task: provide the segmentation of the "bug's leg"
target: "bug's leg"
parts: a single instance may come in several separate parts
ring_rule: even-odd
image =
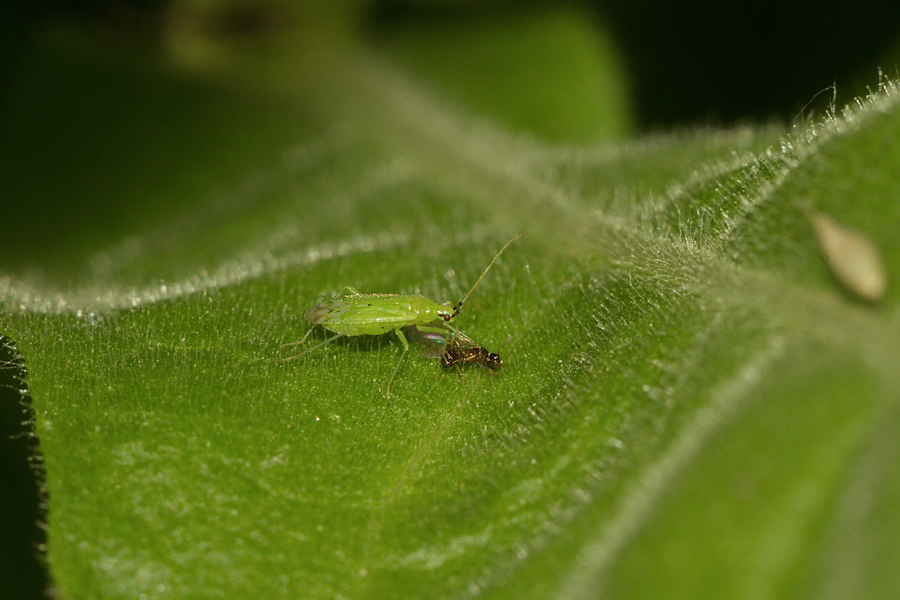
[[[308,330],[304,336],[302,337],[300,341],[286,343],[282,344],[282,347],[292,345],[298,345],[304,343],[305,340],[309,335],[315,326],[315,324],[313,324]]]
[[[456,320],[454,320],[449,323],[452,332],[448,341],[448,345],[455,339],[459,338],[459,331]]]
[[[336,297],[341,297],[345,295],[344,292],[349,290],[350,294],[348,295],[361,295],[359,294],[361,293],[351,286],[345,286],[338,294]]]
[[[386,398],[390,399],[390,388],[405,355],[409,349],[409,345],[405,336],[399,328],[394,330],[402,344],[403,348],[401,355],[393,371],[388,383],[386,393]]]
[[[282,362],[299,358],[312,351],[317,349],[322,346],[338,338],[347,335],[345,334],[338,334],[296,355],[280,359],[275,362]],[[302,343],[302,339],[301,342],[296,343]]]

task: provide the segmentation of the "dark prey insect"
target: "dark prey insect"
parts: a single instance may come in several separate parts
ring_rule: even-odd
[[[458,330],[454,331],[442,326],[440,322],[434,322],[429,324],[416,326],[410,326],[406,328],[406,336],[412,341],[426,348],[426,356],[440,357],[442,366],[447,369],[455,366],[459,372],[460,367],[469,364],[477,364],[496,372],[503,364],[498,354],[490,352],[464,333]]]

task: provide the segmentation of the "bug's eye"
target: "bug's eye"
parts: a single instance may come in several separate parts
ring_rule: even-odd
[[[452,313],[444,313],[442,316],[442,317],[445,321],[449,321],[451,319],[452,315]]]

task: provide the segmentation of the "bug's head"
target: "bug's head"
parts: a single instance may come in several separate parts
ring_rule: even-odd
[[[447,303],[445,308],[437,312],[439,318],[446,322],[454,318],[458,313],[450,303]]]
[[[500,368],[502,364],[500,357],[497,353],[490,353],[487,358],[485,362],[486,366],[492,370],[496,370]]]

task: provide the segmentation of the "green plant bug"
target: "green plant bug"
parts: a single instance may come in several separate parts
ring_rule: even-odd
[[[321,325],[336,335],[298,354],[279,360],[284,361],[296,359],[340,337],[364,335],[381,335],[393,330],[401,342],[402,352],[388,382],[386,396],[390,398],[390,387],[410,346],[401,328],[420,325],[426,331],[439,332],[442,325],[450,324],[457,316],[468,298],[506,248],[522,235],[510,239],[494,257],[465,296],[456,304],[449,303],[440,304],[419,294],[402,295],[396,294],[363,294],[351,287],[345,287],[338,296],[311,307],[304,315],[313,325],[300,341],[284,345],[302,344],[316,325]]]

